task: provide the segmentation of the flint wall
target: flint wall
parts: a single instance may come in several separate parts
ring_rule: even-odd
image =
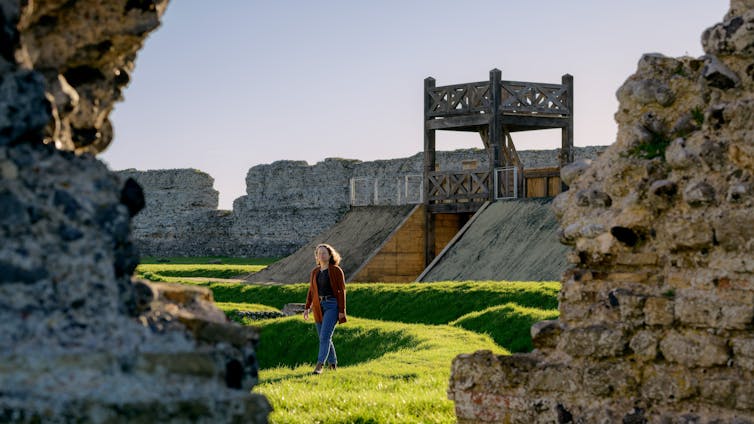
[[[271,257],[288,255],[340,220],[351,205],[393,205],[421,202],[422,154],[406,158],[365,162],[349,159],[330,158],[312,165],[302,161],[285,160],[252,167],[246,177],[246,195],[235,199],[232,211],[217,210],[218,194],[213,187],[213,178],[202,171],[190,169],[144,171],[128,170],[118,172],[122,178],[131,177],[138,181],[145,191],[146,207],[133,221],[134,239],[141,253],[150,256],[232,256]],[[461,170],[465,166],[486,168],[488,163],[484,150],[471,149],[437,153],[439,168],[443,170]],[[557,166],[557,150],[519,151],[526,168]],[[576,158],[595,158],[605,147],[576,148]]]

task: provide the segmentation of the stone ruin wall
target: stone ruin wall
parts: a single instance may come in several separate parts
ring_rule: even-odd
[[[420,187],[423,165],[420,153],[407,158],[362,162],[357,160],[328,158],[311,166],[304,161],[281,161],[252,167],[246,176],[247,195],[235,199],[232,211],[218,210],[218,193],[213,187],[214,180],[206,173],[192,169],[159,170],[147,171],[126,170],[118,172],[122,179],[134,178],[145,190],[146,207],[133,220],[133,236],[140,253],[149,256],[227,256],[270,257],[288,255],[340,220],[354,200],[356,205],[392,205],[418,202],[421,198]],[[445,170],[461,170],[465,160],[475,162],[484,169],[488,163],[484,151],[476,149],[437,153],[439,168]],[[557,166],[557,150],[519,151],[525,166],[531,168]],[[592,159],[605,149],[600,146],[575,148],[576,159]],[[353,177],[356,197],[351,200],[351,181]]]
[[[259,339],[255,329],[228,323],[223,313],[211,304],[210,290],[182,288],[130,280],[138,261],[130,230],[131,218],[145,205],[142,190],[133,180],[124,181],[93,156],[109,144],[113,135],[108,116],[128,81],[136,53],[149,33],[158,26],[167,1],[99,0],[47,0],[31,1],[3,0],[0,9],[0,422],[109,422],[266,422],[270,407],[263,396],[248,392],[258,379],[254,346]]]
[[[144,188],[145,208],[133,220],[133,237],[140,254],[162,256],[215,256],[229,250],[227,246],[231,234],[232,218],[230,211],[217,210],[219,194],[213,187],[214,180],[206,173],[192,169],[164,170],[142,172],[133,170],[117,171],[122,181],[132,178]],[[236,248],[234,240],[230,248]]]
[[[562,241],[572,247],[571,268],[563,275],[558,320],[539,323],[531,327],[535,349],[533,353],[501,356],[482,351],[457,357],[453,363],[449,391],[459,422],[554,423],[754,423],[754,150],[754,0],[733,0],[725,19],[702,34],[703,58],[670,58],[655,53],[642,56],[636,72],[618,89],[619,109],[615,116],[620,128],[616,142],[592,164],[580,163],[563,169],[562,176],[572,189],[556,197],[554,209],[562,224]]]

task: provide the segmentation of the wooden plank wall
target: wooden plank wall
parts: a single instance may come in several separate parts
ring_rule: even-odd
[[[453,213],[439,213],[433,215],[435,220],[435,237],[434,254],[438,255],[447,244],[462,227],[466,220],[463,219],[463,214]]]
[[[524,171],[525,183],[525,193],[527,198],[540,197],[552,197],[558,195],[561,191],[561,182],[559,174],[559,168],[548,168],[528,169]]]
[[[414,212],[360,271],[350,281],[367,282],[412,282],[420,275],[424,268],[425,262],[424,252],[425,228],[425,209],[417,208]]]
[[[412,282],[423,272],[425,263],[424,251],[425,229],[425,216],[424,207],[417,208],[414,212],[370,260],[358,272],[351,280],[355,282]],[[447,213],[445,214],[434,214],[435,224],[435,254],[439,254],[445,246],[463,226],[467,214],[459,214]]]

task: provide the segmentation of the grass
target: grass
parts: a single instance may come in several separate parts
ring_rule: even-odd
[[[220,263],[228,265],[262,265],[266,266],[279,260],[279,258],[244,258],[217,256],[203,257],[157,257],[147,256],[141,258],[140,263],[143,264],[187,264],[191,265],[206,264],[216,264]]]
[[[191,264],[161,263],[140,265],[141,273],[166,281],[205,286],[211,289],[218,306],[236,321],[259,328],[261,334],[257,353],[260,369],[260,382],[253,390],[267,396],[275,409],[269,419],[275,423],[455,423],[453,403],[447,399],[446,392],[452,360],[459,354],[484,349],[502,354],[531,350],[529,328],[536,321],[557,318],[557,294],[561,285],[554,282],[452,282],[395,284],[381,283],[356,283],[347,285],[349,323],[337,326],[333,340],[339,355],[339,369],[316,376],[311,375],[318,345],[314,325],[299,316],[256,321],[239,315],[233,311],[277,311],[286,304],[305,302],[307,284],[279,285],[254,285],[212,280],[221,275],[235,274],[240,266],[256,266],[260,264]]]
[[[136,270],[137,276],[153,281],[172,282],[182,282],[179,277],[196,278],[213,278],[228,279],[242,276],[259,271],[279,259],[276,258],[244,258],[218,257],[144,257]]]
[[[227,279],[241,276],[256,272],[266,267],[266,265],[237,265],[215,264],[140,264],[137,268],[137,274],[153,281],[157,278],[161,281],[170,281],[164,277],[183,277],[206,278],[218,278]]]
[[[701,127],[703,125],[704,121],[704,110],[700,107],[702,106],[695,106],[691,111],[692,116],[697,125]]]
[[[347,307],[348,313],[364,318],[410,323],[433,324],[446,324],[467,314],[508,303],[513,303],[526,307],[545,309],[557,309],[557,295],[560,285],[555,282],[485,282],[448,282],[399,284],[389,283],[356,283],[347,285]],[[307,291],[307,284],[279,285],[249,285],[215,282],[194,283],[211,288],[217,302],[257,303],[281,308],[288,303],[304,303]]]
[[[672,134],[668,134],[651,132],[651,138],[647,141],[639,143],[628,150],[627,154],[639,158],[650,159],[659,158],[663,161],[665,161],[664,155],[667,148],[673,140],[679,137],[687,137],[690,131],[696,130],[692,128],[681,131],[677,131]],[[699,105],[690,110],[690,115],[698,127],[702,126],[704,122],[704,111]]]
[[[275,409],[270,418],[272,423],[455,423],[453,403],[447,399],[446,389],[450,373],[450,363],[457,354],[483,349],[504,353],[489,337],[454,327],[407,324],[354,318],[335,330],[334,343],[341,353],[340,366],[336,372],[326,370],[321,376],[310,376],[317,347],[312,324],[303,322],[298,316],[261,323],[262,333],[258,352],[261,381],[253,391],[266,395]],[[281,363],[277,366],[269,367],[269,360]],[[285,334],[286,343],[280,343],[280,334]],[[302,357],[309,363],[300,365]]]
[[[640,158],[649,159],[660,158],[664,160],[664,153],[672,140],[668,135],[662,134],[652,133],[650,141],[640,143],[628,150],[628,154]]]
[[[277,366],[294,367],[305,364],[308,371],[315,362],[318,344],[315,328],[312,321],[306,322],[299,316],[263,321],[255,321],[250,324],[261,327],[260,340],[267,340],[259,345],[257,354],[260,367],[264,369]],[[334,345],[346,354],[341,355],[339,366],[350,366],[378,358],[387,353],[410,348],[418,343],[419,339],[405,328],[397,323],[371,321],[355,318],[344,325],[340,325],[334,335]],[[287,337],[278,337],[283,333]],[[303,356],[300,352],[307,352]]]
[[[216,302],[217,307],[225,312],[241,311],[260,312],[280,312],[280,310],[276,308],[270,306],[259,304],[240,303],[222,302]]]
[[[503,305],[491,307],[483,310],[470,313],[461,317],[449,324],[477,332],[490,335],[497,344],[504,346],[512,352],[530,352],[533,348],[530,333],[530,329],[533,324],[540,321],[555,319],[560,315],[556,309],[544,309],[523,307],[515,303],[508,303]]]

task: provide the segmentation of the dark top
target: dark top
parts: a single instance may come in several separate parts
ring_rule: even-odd
[[[317,276],[317,280],[318,296],[332,296],[334,295],[330,281],[329,274],[327,269],[323,270],[319,270]]]

